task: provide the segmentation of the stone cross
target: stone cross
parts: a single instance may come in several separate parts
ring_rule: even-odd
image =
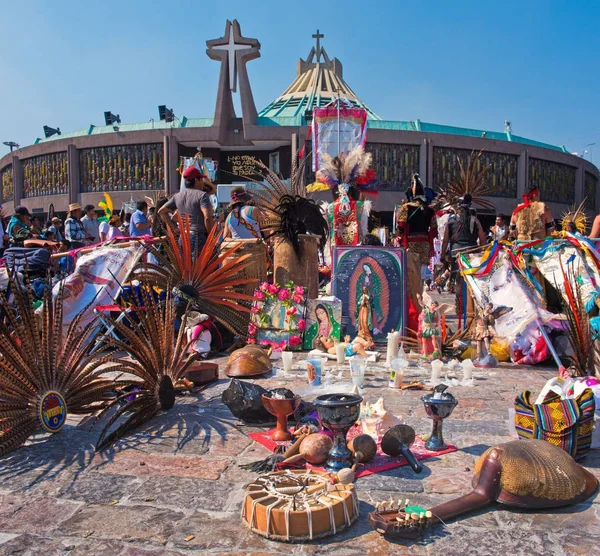
[[[315,35],[314,33],[311,37],[316,39],[316,45],[317,63],[321,62],[320,61],[321,52],[320,39],[325,37],[324,36],[324,35],[320,33],[318,29]]]

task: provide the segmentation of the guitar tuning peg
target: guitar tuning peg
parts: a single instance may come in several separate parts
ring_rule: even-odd
[[[398,506],[398,510],[399,510],[403,507],[402,504],[402,499],[398,499],[397,506]]]
[[[419,520],[419,515],[416,513],[412,513],[410,516],[412,520],[417,521]]]
[[[426,511],[425,514],[426,518],[430,519],[431,517],[432,519],[432,515],[433,515],[431,511]]]

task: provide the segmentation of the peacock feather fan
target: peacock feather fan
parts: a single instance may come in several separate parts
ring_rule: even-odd
[[[90,354],[90,346],[95,343],[99,330],[96,321],[80,326],[85,309],[67,327],[63,328],[63,290],[62,285],[54,299],[49,284],[45,289],[42,306],[36,314],[34,307],[34,296],[31,285],[26,278],[24,285],[17,284],[15,277],[9,273],[9,288],[14,294],[14,306],[10,304],[5,294],[0,292],[0,307],[4,316],[0,321],[0,457],[22,445],[32,434],[41,429],[51,433],[57,432],[64,426],[68,414],[89,414],[107,406],[109,402],[108,393],[118,387],[128,385],[128,381],[119,381],[102,376],[108,372],[119,372],[125,369],[123,363],[108,352]]]
[[[449,180],[445,194],[447,201],[451,204],[456,204],[460,198],[468,194],[472,196],[472,202],[484,208],[495,210],[494,204],[482,197],[490,193],[492,189],[488,187],[490,166],[482,163],[481,158],[484,150],[478,152],[472,151],[464,164],[460,156],[456,158],[459,168],[459,173],[453,179]]]
[[[96,447],[98,451],[103,450],[115,441],[152,418],[162,410],[171,409],[175,402],[175,391],[174,384],[181,378],[188,368],[199,356],[195,351],[188,355],[188,344],[185,327],[186,316],[184,314],[178,333],[175,333],[176,310],[172,296],[168,291],[165,302],[157,301],[151,288],[147,284],[143,289],[142,300],[135,296],[133,300],[133,311],[137,317],[134,319],[126,317],[119,321],[117,317],[111,319],[119,338],[106,336],[102,339],[103,348],[128,352],[131,357],[123,360],[123,370],[138,378],[133,387],[122,393],[107,406],[97,418],[107,416],[116,405],[117,408],[108,420],[100,434]],[[112,430],[113,425],[124,416],[128,416]]]
[[[185,215],[185,219],[178,213],[177,218],[180,233],[178,237],[171,226],[167,226],[167,237],[163,245],[164,251],[153,245],[147,248],[156,257],[158,264],[141,261],[134,272],[136,278],[166,290],[172,286],[180,289],[184,286],[189,286],[194,293],[192,294],[197,310],[207,314],[216,319],[234,334],[246,335],[252,297],[235,289],[241,286],[256,283],[256,279],[243,277],[244,271],[250,263],[248,259],[251,255],[246,255],[236,258],[231,257],[239,249],[239,245],[219,252],[221,233],[216,226],[209,232],[205,245],[194,259],[191,240],[189,215]]]

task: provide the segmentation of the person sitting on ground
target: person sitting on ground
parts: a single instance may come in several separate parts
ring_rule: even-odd
[[[129,235],[132,237],[141,237],[150,234],[151,222],[148,216],[148,206],[147,202],[142,200],[136,203],[136,212],[132,215],[129,230]]]
[[[260,210],[254,207],[254,202],[250,194],[246,191],[244,187],[238,186],[232,188],[230,194],[231,200],[228,206],[230,212],[225,222],[224,238],[241,239],[261,239],[260,223],[261,215]]]

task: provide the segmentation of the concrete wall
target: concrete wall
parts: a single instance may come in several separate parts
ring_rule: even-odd
[[[179,143],[197,144],[222,150],[236,149],[243,150],[265,150],[262,145],[268,142],[282,142],[301,146],[308,132],[307,127],[269,127],[244,124],[243,129],[239,118],[231,121],[225,130],[214,126],[203,128],[174,128],[127,132],[118,132],[54,140],[23,148],[8,154],[0,159],[0,169],[12,163],[13,169],[14,201],[4,203],[5,211],[10,214],[16,204],[22,204],[31,209],[47,209],[49,202],[53,203],[57,211],[65,211],[69,202],[96,203],[102,198],[101,193],[81,193],[79,179],[79,149],[99,147],[148,143],[163,143],[166,182],[165,189],[172,193],[179,189],[179,179],[176,169],[179,162]],[[421,132],[371,129],[368,135],[368,142],[411,145],[419,146],[420,152],[420,173],[426,184],[432,183],[433,165],[433,151],[435,147],[446,147],[471,150],[481,150],[511,154],[519,157],[517,185],[517,196],[511,199],[498,197],[490,198],[499,212],[510,213],[521,199],[521,194],[526,190],[528,159],[532,157],[567,165],[576,169],[575,199],[577,204],[584,198],[584,177],[586,171],[597,176],[599,171],[592,163],[573,155],[539,147],[512,142],[473,137]],[[69,178],[69,194],[38,197],[22,198],[23,178],[20,161],[27,158],[44,154],[67,151]],[[375,201],[375,210],[391,210],[393,204],[401,202],[404,191],[386,191]],[[138,190],[133,191],[110,191],[116,207],[133,195],[135,199],[142,198],[149,191]],[[556,216],[567,208],[566,204],[549,203]],[[600,207],[600,183],[596,191],[596,207]]]

